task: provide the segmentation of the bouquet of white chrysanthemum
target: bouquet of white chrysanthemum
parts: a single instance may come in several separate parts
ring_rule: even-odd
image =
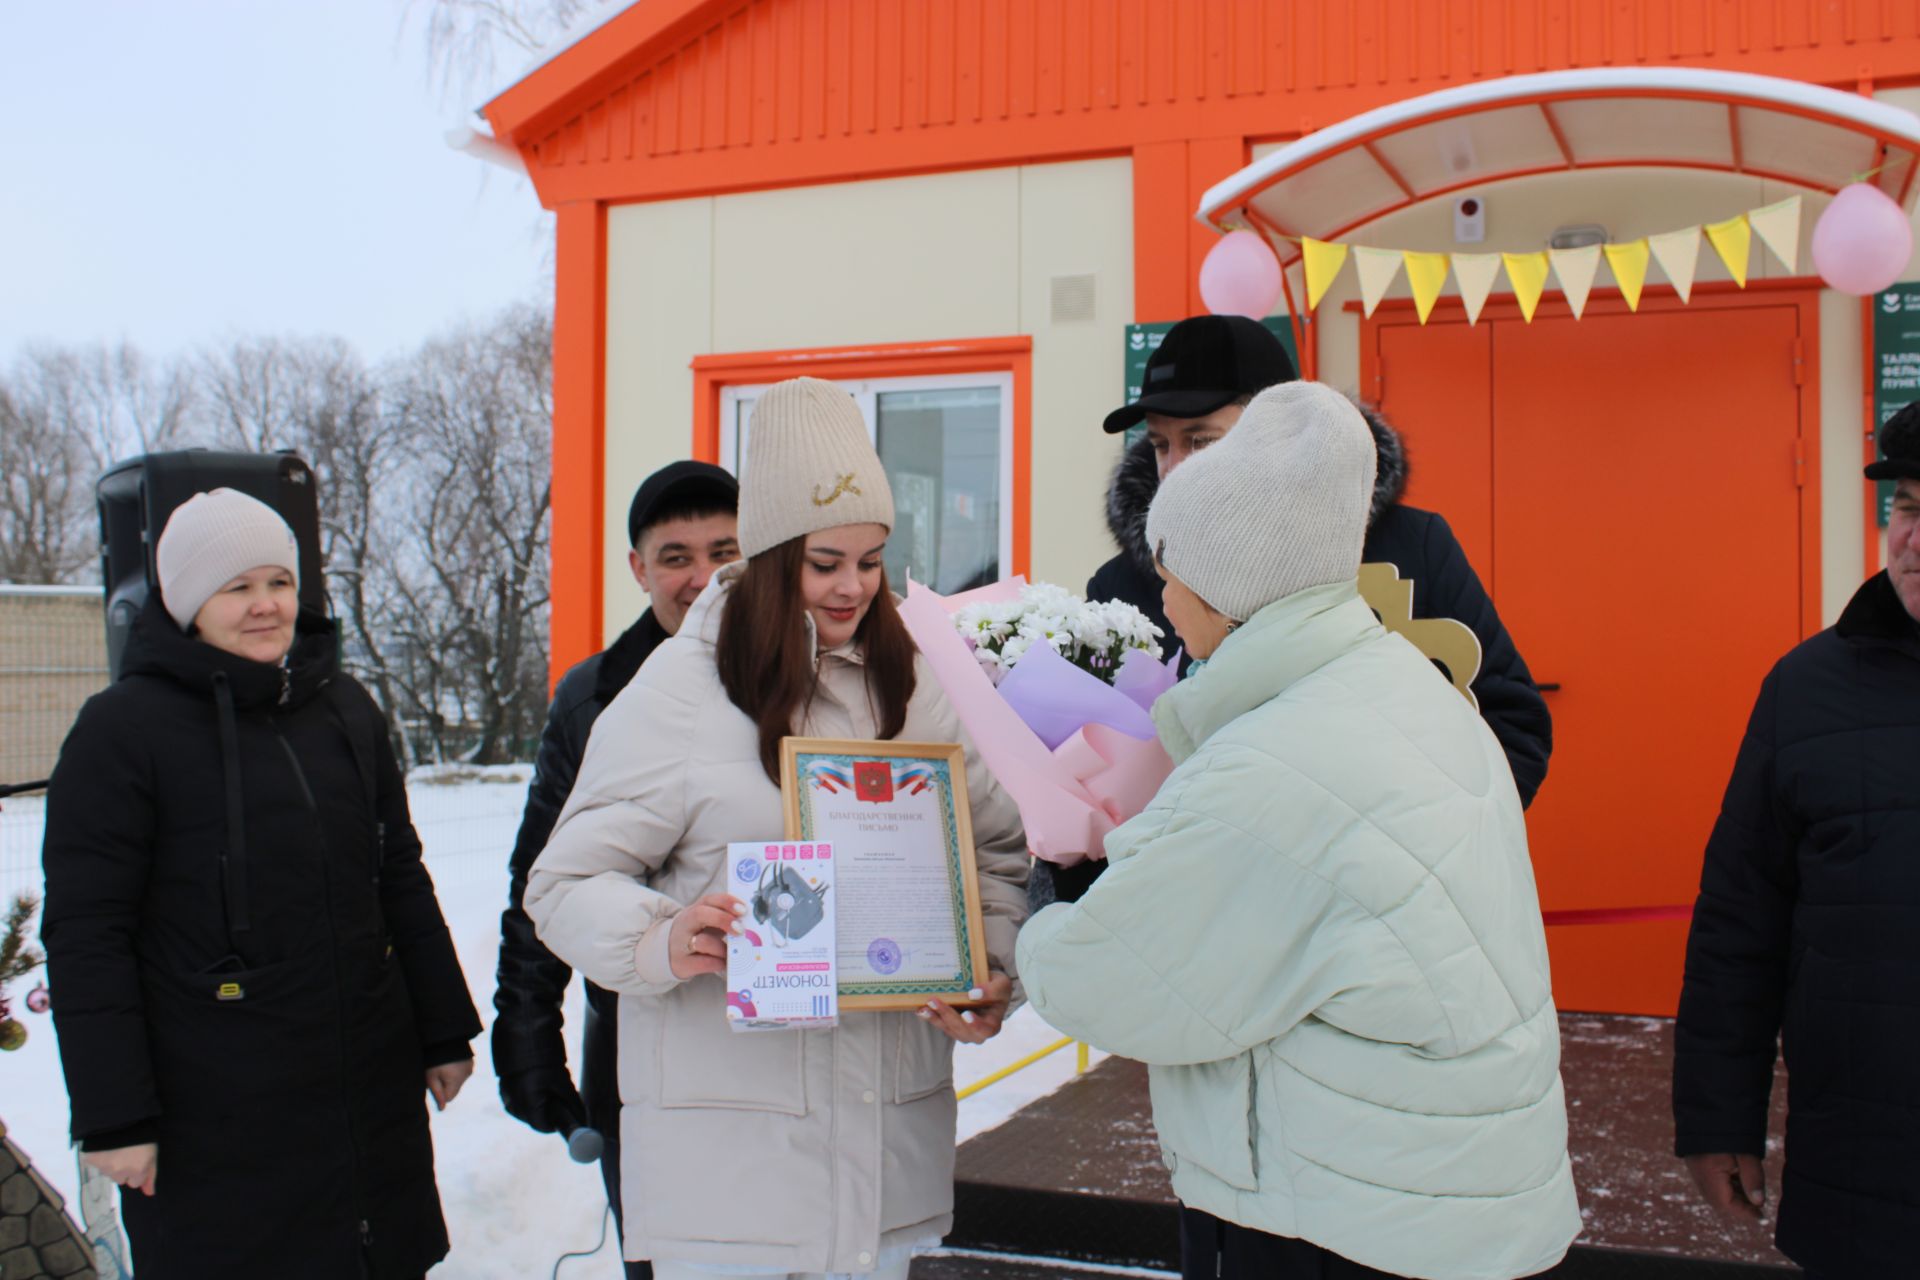
[[[1122,604],[1090,604],[1057,587],[1008,579],[949,600],[912,583],[900,615],[989,769],[1021,809],[1030,849],[1040,857],[1063,864],[1103,855],[1104,835],[1142,809],[1173,768],[1159,742],[1149,710],[1177,678],[1177,660],[1160,661],[1159,632],[1136,608]]]
[[[961,608],[952,616],[956,629],[971,645],[976,659],[996,685],[1035,643],[1046,643],[1070,663],[1112,684],[1130,651],[1141,650],[1154,659],[1160,658],[1162,633],[1139,609],[1123,602],[1088,602],[1055,585],[1040,583],[1025,586],[1015,600],[974,603]]]

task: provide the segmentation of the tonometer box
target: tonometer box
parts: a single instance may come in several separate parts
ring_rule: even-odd
[[[736,1031],[836,1026],[838,1009],[833,845],[825,842],[730,843],[728,854],[731,893],[749,905],[739,934],[728,938],[726,1017]]]

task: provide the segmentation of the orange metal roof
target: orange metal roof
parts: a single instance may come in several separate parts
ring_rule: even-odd
[[[1276,140],[1303,135],[1387,103],[1479,80],[1577,67],[1713,67],[1843,87],[1920,80],[1920,11],[1880,0],[1522,0],[1470,6],[1433,0],[1330,5],[1316,0],[640,0],[562,50],[485,106],[496,136],[522,150],[544,203],[652,199],[955,168],[1124,153],[1157,141],[1219,138]]]

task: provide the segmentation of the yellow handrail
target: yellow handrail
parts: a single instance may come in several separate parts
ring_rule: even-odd
[[[963,1088],[956,1091],[956,1100],[962,1100],[1028,1067],[1067,1046],[1076,1043],[1071,1037],[1066,1037],[984,1077]],[[1076,1073],[1085,1073],[1088,1063],[1088,1049],[1083,1041],[1078,1046],[1076,1065]]]

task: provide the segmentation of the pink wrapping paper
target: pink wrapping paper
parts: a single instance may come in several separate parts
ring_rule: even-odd
[[[1035,855],[1062,866],[1104,855],[1103,838],[1117,825],[1140,811],[1172,770],[1171,762],[1153,735],[1143,709],[1174,680],[1173,662],[1164,666],[1143,654],[1129,659],[1121,674],[1127,689],[1118,690],[1074,667],[1042,644],[1029,652],[1004,679],[1002,689],[1043,649],[1039,671],[1051,669],[1046,657],[1099,688],[1097,692],[1075,682],[1081,707],[1104,703],[1104,719],[1119,719],[1148,731],[1145,740],[1090,718],[1052,751],[993,684],[951,622],[951,613],[971,602],[1016,599],[1025,583],[1012,579],[949,599],[913,582],[899,613],[986,763],[1020,808],[1029,846]],[[1053,711],[1072,716],[1073,695],[1048,695]]]

